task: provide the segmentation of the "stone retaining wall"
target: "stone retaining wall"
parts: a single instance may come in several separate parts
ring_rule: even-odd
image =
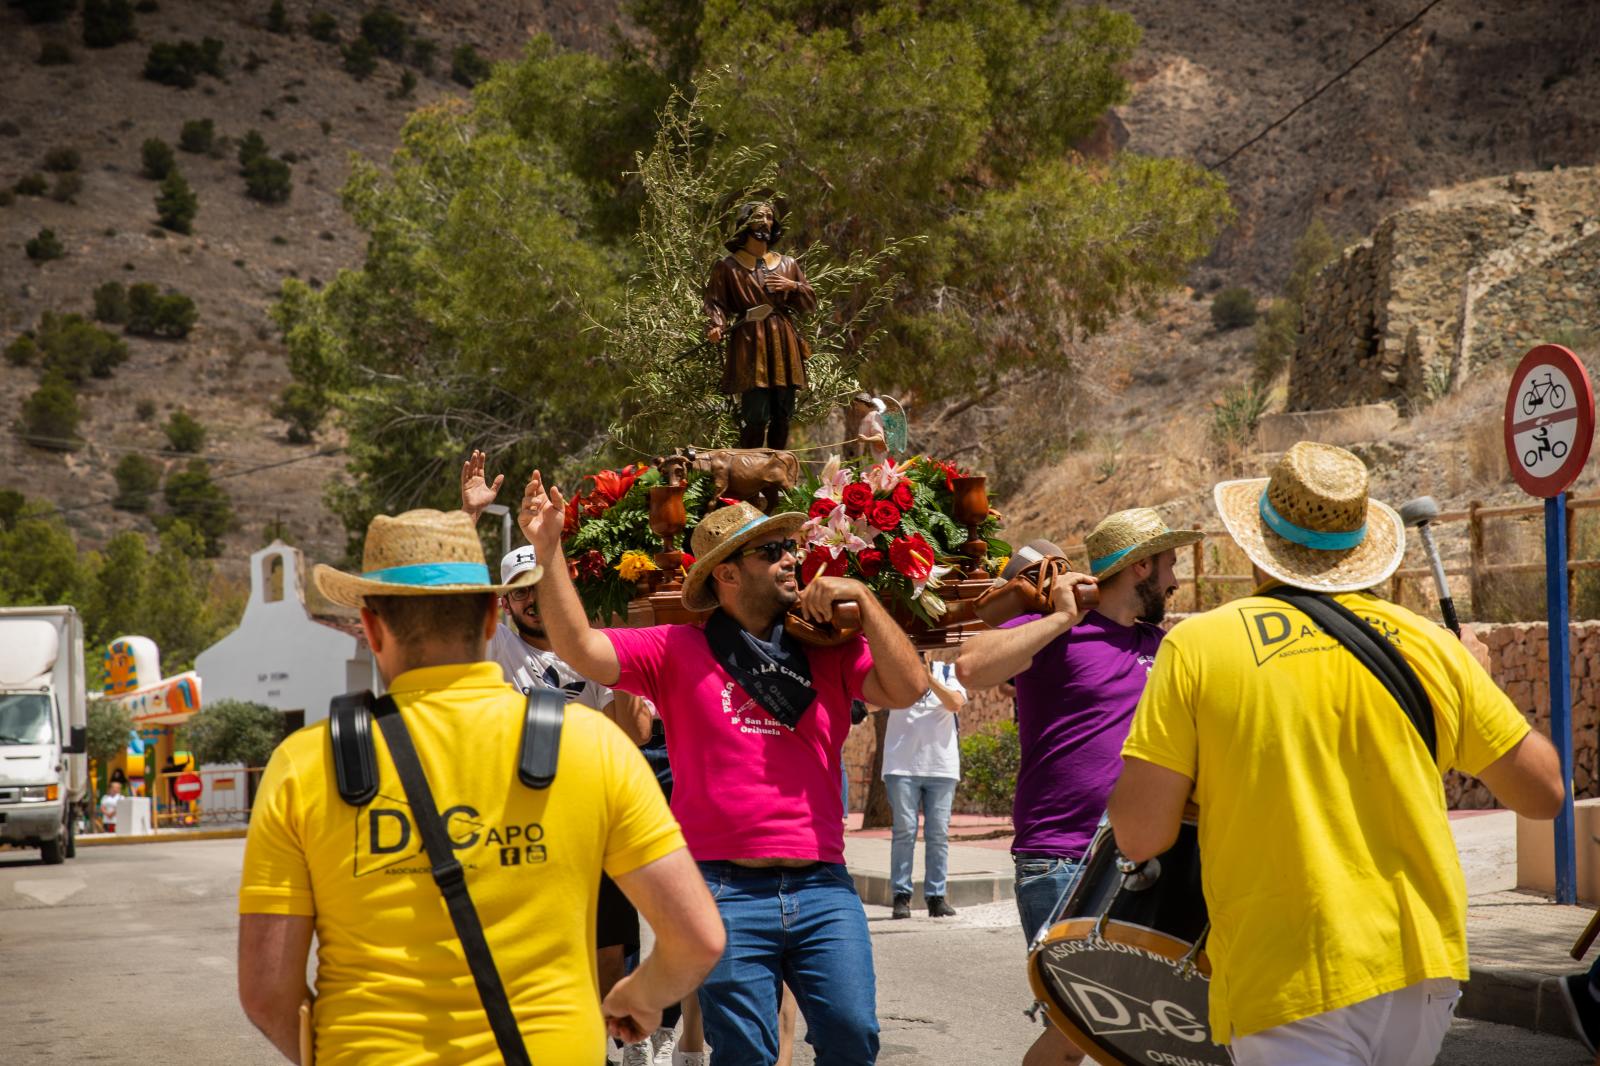
[[[1385,218],[1369,238],[1351,247],[1317,276],[1302,312],[1300,339],[1291,360],[1287,407],[1293,411],[1381,402],[1396,403],[1403,411],[1465,381],[1475,371],[1559,335],[1600,330],[1595,298],[1600,292],[1600,243],[1592,210],[1600,198],[1600,168],[1575,168],[1487,179],[1430,194],[1428,201]]]
[[[1545,623],[1492,624],[1472,627],[1487,650],[1489,672],[1535,728],[1549,735],[1548,648]],[[1574,785],[1577,798],[1600,797],[1600,772],[1596,772],[1600,724],[1600,621],[1574,623],[1570,628],[1574,737]],[[852,730],[844,751],[852,809],[861,810],[865,802],[875,751],[875,735],[871,719]],[[963,736],[1012,718],[1012,701],[996,688],[977,693],[960,716]],[[1495,806],[1485,786],[1476,780],[1454,772],[1446,778],[1446,797],[1452,809],[1477,809]]]
[[[1549,698],[1547,625],[1542,622],[1474,626],[1487,649],[1491,675],[1535,728],[1549,736]],[[1574,790],[1576,798],[1600,797],[1600,776],[1596,773],[1597,729],[1600,725],[1600,620],[1570,625],[1574,759]],[[1476,780],[1452,773],[1446,780],[1447,798],[1454,809],[1476,809],[1494,806],[1486,787]]]

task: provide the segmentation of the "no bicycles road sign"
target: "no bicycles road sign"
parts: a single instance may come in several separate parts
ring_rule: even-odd
[[[1504,420],[1504,436],[1511,473],[1520,487],[1532,496],[1550,498],[1563,493],[1577,478],[1588,459],[1595,428],[1595,399],[1585,367],[1569,349],[1556,344],[1544,344],[1529,350],[1514,373],[1507,396]]]

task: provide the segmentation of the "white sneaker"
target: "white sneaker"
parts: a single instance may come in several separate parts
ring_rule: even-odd
[[[709,1066],[709,1051],[689,1052],[674,1051],[671,1062],[671,1066]]]
[[[607,1036],[606,1043],[606,1062],[609,1064],[620,1064],[622,1052],[621,1047],[615,1038]]]
[[[623,1047],[621,1060],[622,1066],[653,1066],[653,1052],[650,1038]]]
[[[650,1040],[653,1050],[652,1066],[673,1066],[673,1057],[677,1041],[676,1029],[663,1027],[656,1030],[651,1036]]]

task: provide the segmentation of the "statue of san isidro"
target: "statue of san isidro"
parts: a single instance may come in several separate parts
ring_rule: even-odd
[[[713,265],[704,293],[703,310],[710,324],[706,335],[713,344],[726,339],[724,370],[719,391],[740,398],[740,448],[786,448],[799,389],[806,387],[805,364],[811,349],[796,327],[795,315],[816,309],[816,294],[794,258],[771,250],[784,231],[773,204],[753,201],[738,208],[733,235],[724,243],[730,254]]]

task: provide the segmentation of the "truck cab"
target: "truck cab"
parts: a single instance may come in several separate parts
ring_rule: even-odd
[[[0,843],[39,848],[45,864],[58,864],[75,853],[75,812],[85,799],[87,784],[85,745],[87,707],[81,622],[72,607],[0,608]]]

